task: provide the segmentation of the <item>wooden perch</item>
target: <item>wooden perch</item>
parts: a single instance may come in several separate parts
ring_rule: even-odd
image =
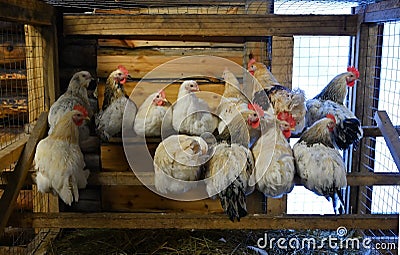
[[[25,182],[28,174],[28,171],[31,167],[33,160],[37,144],[46,134],[47,128],[47,112],[43,112],[40,116],[35,127],[32,132],[28,140],[14,169],[12,178],[6,187],[2,196],[0,200],[0,237],[3,232],[5,227],[12,212],[17,198],[20,190]]]
[[[397,131],[393,125],[386,111],[377,111],[375,114],[374,118],[377,124],[377,125],[381,131],[384,138],[395,163],[399,171],[400,171],[400,142],[399,135]]]

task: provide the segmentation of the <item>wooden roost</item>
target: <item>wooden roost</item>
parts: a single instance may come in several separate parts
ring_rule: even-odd
[[[211,13],[159,14],[148,9],[145,15],[139,10],[115,13],[85,14],[67,14],[57,17],[63,20],[62,35],[56,40],[55,14],[54,8],[40,1],[28,0],[20,1],[14,0],[10,1],[0,0],[3,6],[0,10],[0,17],[8,20],[28,23],[30,32],[36,34],[36,39],[28,42],[44,48],[44,56],[35,51],[27,52],[34,61],[30,63],[39,73],[28,73],[28,91],[33,101],[45,97],[43,101],[37,103],[41,111],[29,112],[30,120],[38,119],[35,129],[28,139],[9,151],[8,161],[19,159],[14,171],[2,176],[4,192],[0,200],[1,230],[7,225],[40,229],[55,228],[169,228],[200,229],[308,229],[312,228],[333,229],[343,226],[347,228],[393,230],[399,227],[398,215],[380,215],[362,214],[359,208],[365,186],[380,185],[400,185],[399,173],[379,174],[358,171],[364,160],[360,151],[353,152],[350,159],[353,171],[348,174],[348,183],[351,187],[350,202],[351,214],[339,216],[297,215],[286,215],[286,197],[279,199],[266,199],[257,191],[247,198],[250,215],[233,224],[222,212],[218,201],[208,199],[191,202],[182,202],[166,199],[155,194],[142,185],[130,169],[125,157],[121,142],[117,140],[100,146],[95,151],[97,157],[89,157],[94,169],[89,178],[88,190],[102,191],[101,206],[94,208],[92,212],[78,212],[80,202],[67,212],[59,212],[58,199],[52,195],[37,194],[29,176],[35,145],[46,133],[46,119],[43,113],[39,119],[40,112],[47,110],[54,101],[58,92],[64,90],[73,72],[79,69],[87,69],[99,79],[99,101],[101,105],[105,78],[119,64],[126,66],[136,81],[127,83],[127,92],[131,92],[148,72],[164,62],[183,56],[205,54],[227,58],[240,65],[245,67],[250,46],[257,58],[268,61],[262,49],[266,48],[265,36],[272,36],[272,58],[271,67],[277,79],[287,86],[291,86],[294,35],[337,35],[357,36],[356,64],[363,73],[361,84],[370,84],[374,73],[367,61],[374,61],[370,56],[376,43],[370,35],[377,31],[376,22],[399,18],[400,8],[396,2],[374,4],[357,10],[357,15],[283,15],[247,13],[242,5],[224,14]],[[395,138],[397,129],[386,122],[379,126],[364,127],[366,137],[375,137],[390,134],[389,142],[393,153],[399,155],[399,142]],[[33,195],[32,212],[11,212],[23,184],[32,185]],[[367,86],[358,86],[355,91],[357,99],[356,114],[363,121],[369,117],[362,112],[374,90]],[[178,84],[175,80],[181,78],[163,73],[158,80],[146,81],[146,89],[158,82],[172,81],[165,91],[172,102],[176,100]],[[223,83],[214,80],[205,82],[200,88],[220,95],[223,91]],[[151,91],[143,88],[136,104],[140,104]],[[149,139],[147,144],[151,152],[158,144],[160,139]],[[29,77],[39,78],[34,82],[29,82]],[[55,85],[60,77],[62,87]],[[194,66],[185,66],[184,73]],[[36,84],[43,85],[38,92]]]

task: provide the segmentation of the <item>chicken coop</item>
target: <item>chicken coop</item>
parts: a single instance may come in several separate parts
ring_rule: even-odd
[[[397,254],[399,239],[400,189],[400,3],[396,0],[379,1],[369,0],[223,0],[205,1],[77,0],[0,0],[0,135],[0,254],[43,254],[49,242],[57,236],[61,229],[114,228],[129,229],[237,229],[253,230],[302,229],[354,230],[364,238],[369,238],[376,248],[364,254]],[[134,94],[133,99],[138,107],[152,93],[164,87],[169,102],[174,103],[177,99],[180,82],[188,78],[195,79],[213,109],[217,106],[225,84],[220,76],[228,64],[242,84],[245,80],[249,54],[268,67],[279,83],[291,89],[303,89],[307,100],[318,94],[333,77],[346,71],[347,66],[357,66],[360,76],[355,86],[348,89],[345,104],[361,122],[363,134],[359,144],[341,152],[347,171],[347,186],[343,191],[345,214],[335,215],[331,204],[327,199],[304,188],[295,177],[295,189],[279,198],[269,198],[256,190],[246,198],[248,215],[237,222],[231,222],[224,212],[218,199],[205,198],[188,201],[167,198],[152,191],[143,182],[151,183],[153,178],[152,170],[132,169],[135,161],[142,156],[125,150],[123,138],[115,137],[104,143],[92,130],[90,141],[82,149],[86,165],[90,172],[86,188],[79,191],[79,201],[69,206],[52,193],[40,193],[35,182],[35,172],[32,164],[37,144],[47,136],[48,128],[47,118],[50,107],[66,90],[73,74],[82,70],[89,71],[94,78],[88,86],[89,99],[96,89],[98,106],[101,110],[107,77],[121,64],[129,71],[130,77],[125,85],[127,96]],[[129,145],[144,147],[152,157],[162,137],[146,138],[144,144],[133,139]],[[289,144],[297,143],[299,136],[292,135]],[[146,176],[135,176],[139,172]]]

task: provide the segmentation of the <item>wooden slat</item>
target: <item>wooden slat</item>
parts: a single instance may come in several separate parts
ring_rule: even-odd
[[[134,49],[138,48],[161,47],[177,47],[182,48],[195,47],[230,48],[236,48],[243,47],[243,44],[239,43],[223,43],[207,42],[173,41],[156,41],[140,40],[118,39],[108,39],[98,39],[98,47],[110,47],[127,48]]]
[[[396,20],[400,20],[400,2],[397,0],[390,0],[386,1],[382,1],[378,3],[370,4],[356,8],[356,12],[362,17],[362,22],[369,22],[373,23],[378,22],[384,22]]]
[[[16,162],[20,156],[21,153],[28,139],[28,135],[23,135],[19,140],[0,150],[0,172],[4,169],[10,167],[10,165]]]
[[[116,69],[117,66],[121,64],[127,68],[132,78],[136,79],[140,79],[150,72],[155,70],[159,79],[168,79],[184,77],[185,74],[193,73],[193,71],[198,69],[201,62],[191,61],[194,59],[188,59],[179,66],[175,65],[161,66],[167,62],[173,60],[186,56],[191,56],[206,55],[220,57],[227,59],[241,65],[243,60],[243,48],[177,48],[173,49],[167,48],[153,48],[151,49],[120,50],[114,49],[99,49],[97,55],[97,62],[98,68],[97,73],[99,77],[107,77],[109,73]],[[215,63],[211,66],[203,66],[200,70],[210,73],[215,70],[219,63]],[[217,75],[221,76],[224,66],[221,66],[222,71]],[[181,75],[183,76],[177,76],[177,74]],[[159,67],[159,69],[154,70]]]
[[[249,215],[241,219],[241,222],[231,222],[226,215],[220,214],[157,213],[22,213],[14,215],[12,225],[24,227],[41,227],[50,226],[53,228],[105,228],[156,229],[160,228],[197,229],[336,229],[341,226],[345,226],[348,229],[378,229],[383,230],[388,229],[397,231],[399,226],[399,219],[398,215],[348,215],[336,216],[332,215],[316,216],[292,215],[278,216],[258,215]]]
[[[361,186],[384,185],[400,185],[400,175],[391,173],[348,173],[347,176],[347,181],[349,186],[356,186],[361,185]],[[88,180],[89,184],[96,185],[143,185],[139,179],[130,171],[124,172],[105,172],[91,173]],[[141,178],[145,180],[145,182],[152,185],[154,177],[153,173],[142,173]],[[301,184],[299,179],[295,179],[296,185],[301,185]]]
[[[47,112],[43,112],[40,116],[26,144],[18,161],[14,170],[14,176],[9,183],[6,188],[0,200],[0,236],[5,227],[14,207],[16,200],[20,190],[24,183],[28,173],[28,171],[32,164],[36,147],[39,141],[45,136],[47,129]]]
[[[363,129],[364,137],[381,137],[382,135],[382,133],[378,127],[372,126],[363,126],[362,129]],[[398,126],[394,126],[394,127],[400,137],[400,126],[396,125]]]
[[[49,25],[53,24],[52,23],[52,18],[55,14],[54,13],[54,8],[50,5],[38,0],[0,0],[1,7],[0,10],[0,18],[6,20],[16,22],[20,22],[24,24]]]
[[[175,40],[182,36],[186,36],[184,40],[190,40],[190,37],[264,37],[270,35],[281,36],[304,35],[355,35],[357,31],[357,15],[266,15],[246,14],[240,15],[208,15],[182,14],[178,15],[170,14],[162,14],[158,15],[64,15],[64,35],[117,36],[133,36],[137,37],[146,36],[159,36],[164,37],[168,36],[172,37],[176,37]]]
[[[374,118],[378,126],[382,133],[394,161],[399,171],[400,171],[400,142],[399,135],[393,125],[386,111],[377,111],[375,114]]]

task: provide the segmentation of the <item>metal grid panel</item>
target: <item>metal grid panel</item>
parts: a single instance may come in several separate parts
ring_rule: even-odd
[[[22,136],[24,124],[28,122],[27,97],[27,87],[26,72],[25,51],[26,51],[24,30],[23,29],[23,25],[14,23],[4,22],[0,22],[0,149],[4,148],[12,143],[16,142]]]

